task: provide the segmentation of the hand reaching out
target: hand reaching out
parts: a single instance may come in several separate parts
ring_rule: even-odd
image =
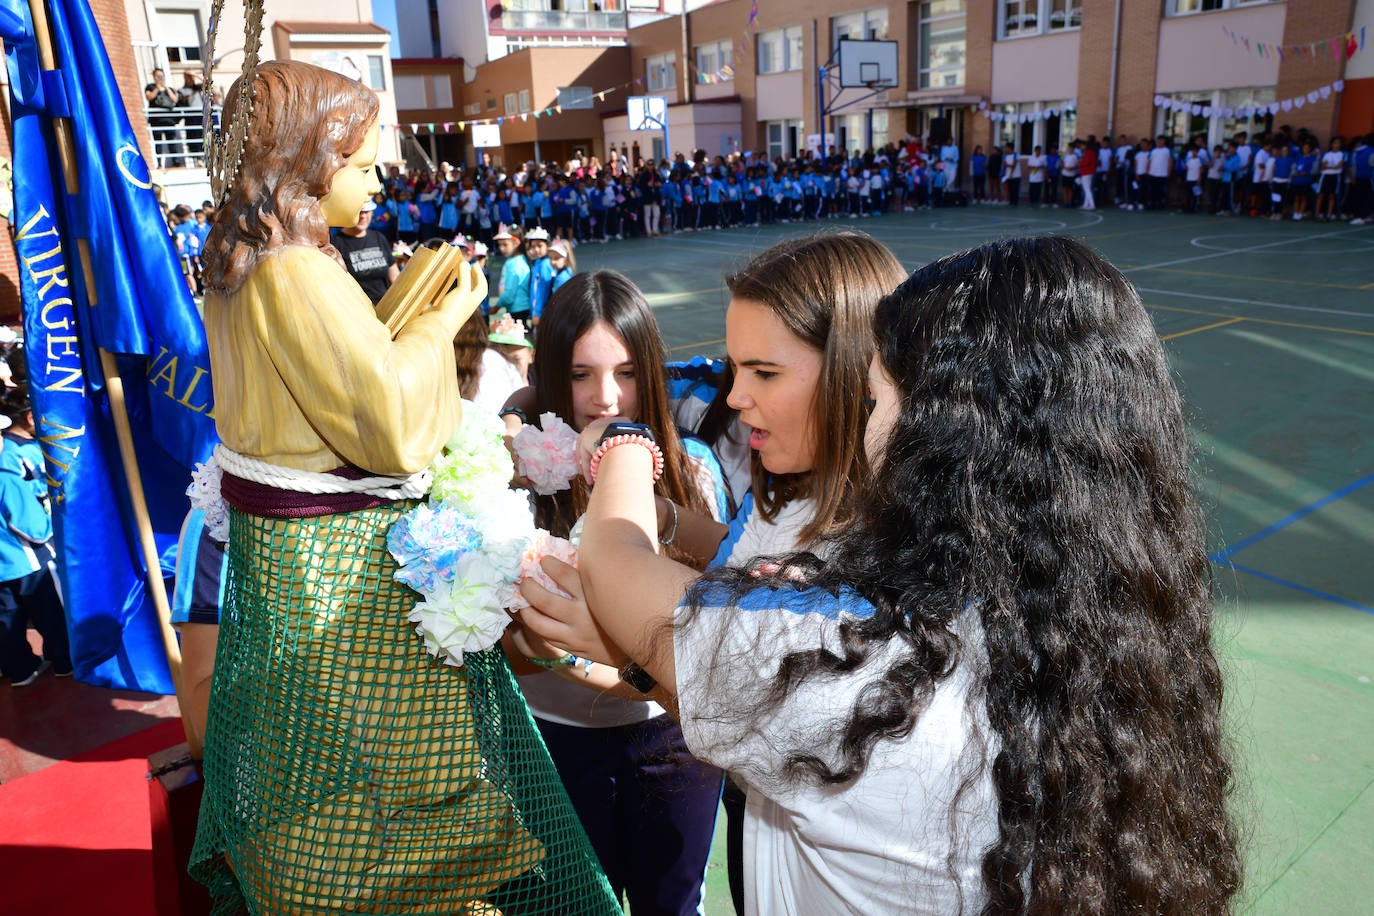
[[[545,558],[542,562],[543,569],[570,597],[564,597],[545,588],[532,579],[526,579],[520,586],[521,593],[532,606],[519,611],[519,620],[525,629],[554,646],[577,656],[619,668],[629,661],[629,656],[615,645],[596,622],[585,600],[579,573],[576,569],[554,558]]]

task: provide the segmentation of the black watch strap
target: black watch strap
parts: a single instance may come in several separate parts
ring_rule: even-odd
[[[619,670],[619,679],[641,693],[647,694],[653,691],[657,686],[657,681],[646,671],[635,662],[631,661]]]
[[[651,427],[645,424],[622,422],[609,423],[598,440],[598,444],[616,436],[626,435],[641,436],[657,444],[657,439]]]

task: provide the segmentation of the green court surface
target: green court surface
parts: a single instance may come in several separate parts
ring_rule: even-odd
[[[848,222],[886,242],[910,269],[956,250],[1004,236],[1061,233],[1082,238],[1115,263],[1138,288],[1170,356],[1190,411],[1197,455],[1197,483],[1208,508],[1217,592],[1217,638],[1227,674],[1229,729],[1238,769],[1234,809],[1244,829],[1247,870],[1239,912],[1262,914],[1374,913],[1374,509],[1374,285],[1374,227],[1127,212],[973,208],[892,215]],[[655,310],[674,358],[723,353],[724,274],[774,242],[839,222],[696,233],[577,247],[578,270],[620,269],[639,283]],[[708,880],[708,914],[732,913],[725,884],[722,828]]]

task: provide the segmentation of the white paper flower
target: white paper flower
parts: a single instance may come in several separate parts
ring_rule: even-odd
[[[204,512],[207,531],[211,538],[221,543],[227,542],[229,531],[229,518],[228,507],[221,494],[221,487],[223,471],[212,456],[209,461],[197,464],[192,473],[191,483],[186,490],[192,508]]]

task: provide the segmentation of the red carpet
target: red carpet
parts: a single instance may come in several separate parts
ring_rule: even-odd
[[[98,912],[104,916],[151,916],[154,912],[147,756],[185,740],[179,718],[162,723],[0,786],[0,881],[7,914],[18,916],[73,916]]]

